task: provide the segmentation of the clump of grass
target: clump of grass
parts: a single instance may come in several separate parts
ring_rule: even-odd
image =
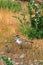
[[[12,61],[11,60],[11,59],[4,55],[2,55],[3,62],[4,60],[6,64],[7,65],[13,65]]]
[[[13,11],[18,11],[22,10],[21,5],[22,4],[18,1],[16,1],[12,3],[12,7]]]
[[[28,33],[26,30],[27,33],[26,33],[28,37],[33,38],[43,38],[43,30],[37,31],[38,30],[34,30],[36,29],[31,27],[28,29]]]
[[[22,20],[21,18],[17,16],[13,16],[13,17],[18,19],[20,23],[20,27],[21,25],[20,30],[25,36],[28,36],[29,25],[27,24],[26,17],[24,12],[20,12],[22,13],[20,14],[23,18]]]
[[[6,1],[1,0],[0,3],[0,8],[6,8],[7,4]]]
[[[6,8],[10,9],[14,11],[19,11],[23,8],[21,8],[21,3],[18,1],[14,1],[14,2],[10,0],[4,1],[5,0],[0,0],[0,8],[5,8],[6,10]]]
[[[37,38],[43,38],[43,16],[39,13],[41,13],[39,10],[38,5],[33,1],[35,0],[30,0],[30,2],[28,4],[28,9],[30,16],[30,21],[31,27],[30,25],[29,32],[30,32],[29,36]]]
[[[12,1],[11,0],[7,0],[7,8],[10,9],[12,8]]]
[[[22,33],[26,36],[30,37],[31,38],[43,38],[43,17],[40,13],[42,12],[39,12],[39,10],[38,5],[33,1],[35,0],[30,0],[30,2],[28,2],[28,12],[30,16],[30,24],[25,23],[27,22],[26,19],[26,14],[25,16],[24,11],[21,15],[23,16],[23,21],[20,17],[14,16],[13,17],[18,19],[20,22],[21,28],[20,28]]]

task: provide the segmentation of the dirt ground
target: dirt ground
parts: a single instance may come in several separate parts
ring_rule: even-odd
[[[43,60],[43,39],[33,39],[32,41],[33,43],[31,48],[31,44],[29,47],[29,44],[21,45],[16,44],[16,42],[15,41],[11,43],[10,42],[6,42],[7,39],[10,39],[10,35],[11,36],[14,34],[18,34],[22,39],[31,40],[27,38],[28,37],[23,36],[21,32],[18,31],[18,30],[20,26],[19,21],[11,16],[15,15],[20,16],[19,13],[21,12],[15,12],[15,13],[11,11],[0,9],[0,65],[4,65],[3,64],[1,60],[1,55],[4,54],[13,59],[13,61],[18,62],[23,62],[28,65],[29,65],[29,60],[32,59],[30,60],[36,59]],[[28,20],[28,15],[27,11],[25,7],[26,7],[25,4],[27,3],[22,3],[23,12],[25,10],[26,14],[27,22]],[[22,54],[25,54],[25,57],[21,59],[21,58],[18,57]],[[7,52],[7,49],[6,45],[7,45],[9,49],[8,50],[9,50],[11,51]],[[24,9],[23,7],[24,5]],[[21,16],[21,18],[22,18],[22,17]],[[12,39],[11,40],[12,42]],[[15,63],[15,65],[16,65],[16,64]]]

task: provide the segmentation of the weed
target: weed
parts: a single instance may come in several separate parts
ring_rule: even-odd
[[[7,5],[8,9],[11,9],[12,5],[12,1],[11,0],[7,0]]]
[[[6,1],[2,0],[0,2],[0,8],[7,8],[7,7],[9,4],[8,5],[9,1],[10,0]]]
[[[0,8],[5,8],[6,10],[6,8],[10,9],[14,11],[19,11],[23,8],[21,8],[21,3],[18,1],[11,2],[13,1],[9,0],[6,1],[2,0],[1,0],[0,3]]]
[[[21,5],[22,4],[18,1],[16,1],[12,3],[12,7],[13,11],[18,11],[22,10]]]
[[[42,31],[43,27],[43,16],[40,15],[39,9],[37,4],[35,4],[34,0],[31,0],[28,4],[28,9],[30,16],[30,23],[31,25],[29,31],[30,29],[29,33],[30,32],[29,36],[38,38],[42,38],[43,36],[43,29]]]
[[[22,15],[23,17],[23,21],[20,17],[14,16],[13,17],[18,19],[20,22],[21,27],[20,28],[22,33],[24,33],[24,35],[29,37],[32,38],[43,38],[43,16],[40,15],[39,9],[37,4],[35,4],[34,0],[30,0],[30,2],[28,2],[28,12],[30,16],[30,22],[29,26],[26,22],[26,17],[24,12],[19,15]]]
[[[7,65],[13,65],[12,61],[11,60],[11,59],[4,55],[2,55],[3,62],[4,60],[6,64]]]
[[[18,19],[20,23],[21,26],[20,29],[21,32],[25,34],[23,35],[26,35],[27,36],[29,28],[29,27],[26,21],[25,13],[23,12],[19,15],[23,16],[23,19],[21,19],[21,18],[17,16],[13,16],[13,17]]]

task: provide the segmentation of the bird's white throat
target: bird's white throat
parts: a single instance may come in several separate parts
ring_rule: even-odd
[[[21,44],[22,42],[22,41],[18,39],[17,38],[16,43]]]

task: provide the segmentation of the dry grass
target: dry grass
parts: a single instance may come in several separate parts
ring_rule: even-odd
[[[23,53],[26,54],[25,58],[23,59],[18,59],[19,63],[21,61],[25,61],[23,62],[27,63],[27,65],[30,65],[28,63],[29,58],[30,59],[32,60],[37,58],[38,59],[43,59],[43,52],[42,54],[43,50],[43,39],[37,39],[31,40],[34,42],[31,48],[29,48],[29,44],[23,45],[22,46],[15,43],[16,42],[12,43],[5,43],[5,40],[11,38],[9,37],[13,35],[11,34],[16,34],[20,35],[21,38],[29,40],[28,38],[24,38],[24,36],[18,31],[19,27],[20,27],[18,22],[20,22],[18,20],[13,18],[12,15],[15,15],[20,16],[19,13],[19,12],[14,13],[14,12],[1,9],[0,12],[0,55],[1,53],[1,52],[5,52],[6,55],[10,57],[14,60],[15,60],[14,54],[18,54],[16,55],[18,56]],[[10,52],[9,54],[8,52],[7,54],[5,45],[8,45],[11,51]],[[23,7],[23,12],[25,9],[25,11],[27,15],[26,16],[28,22],[28,16],[26,8],[24,8]],[[22,7],[25,6],[26,7],[25,4],[27,3],[22,3]],[[3,41],[4,44],[2,44]],[[10,39],[10,41],[11,41],[11,40]],[[26,61],[27,61],[27,62],[26,62]]]

